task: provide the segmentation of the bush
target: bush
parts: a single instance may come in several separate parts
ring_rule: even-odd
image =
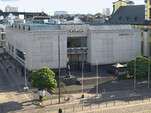
[[[112,68],[108,68],[107,71],[108,73],[113,74],[117,73],[117,70],[116,70]]]
[[[136,58],[136,62],[135,59],[132,59],[132,60],[128,62],[127,66],[128,72],[130,75],[134,75],[134,67],[135,69],[134,65],[135,61],[136,63],[136,77],[140,78],[143,77],[147,77],[148,75],[148,66],[150,59],[149,59],[145,57],[140,56]],[[151,61],[150,63],[150,69],[151,67]]]
[[[118,78],[122,80],[130,79],[134,77],[133,75],[125,74],[124,75],[120,75]]]

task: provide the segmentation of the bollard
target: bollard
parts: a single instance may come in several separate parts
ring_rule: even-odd
[[[106,108],[107,106],[107,101],[106,103]]]
[[[60,108],[59,107],[58,113],[62,113],[62,109]]]
[[[115,100],[114,102],[114,107],[115,105]]]
[[[73,107],[73,113],[74,111],[74,105]]]
[[[83,110],[83,104],[82,106],[82,112]]]
[[[100,108],[100,104],[98,104],[98,108]]]
[[[84,98],[84,95],[82,95],[82,98]]]
[[[91,108],[91,103],[90,105],[90,110]]]

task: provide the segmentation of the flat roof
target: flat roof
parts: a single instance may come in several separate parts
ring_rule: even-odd
[[[89,28],[91,30],[108,30],[121,29],[132,29],[131,25],[90,25]]]

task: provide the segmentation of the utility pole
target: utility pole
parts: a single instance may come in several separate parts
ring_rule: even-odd
[[[59,84],[58,82],[59,88],[59,105],[60,103],[60,38],[58,34],[58,61],[59,73]]]

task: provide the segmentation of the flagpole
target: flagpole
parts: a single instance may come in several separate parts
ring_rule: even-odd
[[[83,70],[84,66],[82,61],[82,98],[84,98],[83,87]]]
[[[98,96],[98,59],[97,61],[96,65],[97,63],[96,68],[96,96]]]
[[[136,88],[136,59],[135,57],[134,64],[134,91]]]
[[[150,87],[150,57],[149,57],[148,70],[148,90]]]

